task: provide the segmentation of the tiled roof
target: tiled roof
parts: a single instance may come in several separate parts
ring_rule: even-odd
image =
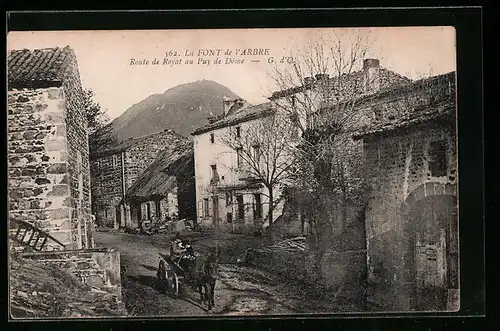
[[[65,79],[68,72],[68,67],[72,61],[76,61],[76,57],[73,50],[68,46],[61,48],[52,48],[28,50],[28,49],[9,51],[7,60],[8,64],[8,88],[15,88],[40,87],[60,86]]]
[[[191,135],[196,135],[207,132],[212,130],[217,129],[244,122],[269,115],[274,112],[271,102],[267,102],[262,104],[241,108],[234,112],[226,116],[215,122],[206,125],[202,127],[195,130]]]
[[[442,91],[444,92],[440,99],[436,100],[429,104],[419,106],[415,104],[416,108],[413,111],[401,113],[401,116],[375,123],[359,131],[353,135],[353,139],[362,139],[368,136],[405,128],[414,125],[430,121],[444,120],[449,122],[453,121],[456,114],[455,85],[455,72],[448,73],[419,80],[410,84],[406,84],[385,90],[377,94],[377,98],[384,98],[394,96],[403,96],[407,93],[411,93],[412,90],[423,89],[428,89],[434,91]]]
[[[354,88],[352,95],[359,94],[357,95],[365,94],[364,87],[364,70],[358,70],[360,71],[355,71],[348,74],[344,74],[339,77],[338,76],[329,78],[325,78],[330,86],[335,86],[338,81],[342,82],[342,86],[348,86]],[[411,82],[411,79],[410,79],[385,68],[379,68],[379,83],[380,81],[379,91],[390,88],[395,85],[403,84]],[[272,100],[293,94],[305,91],[313,88],[318,84],[324,82],[324,80],[315,80],[314,82],[305,84],[301,86],[298,86],[283,90],[274,92],[269,99]]]
[[[391,121],[387,121],[375,124],[353,135],[354,140],[366,138],[365,137],[388,132],[407,128],[411,126],[427,122],[442,120],[448,121],[453,120],[454,111],[456,109],[454,105],[448,104],[443,104],[439,105],[430,105],[427,109],[398,118]]]
[[[174,147],[170,146],[161,151],[155,161],[150,165],[130,188],[126,194],[127,199],[133,199],[143,201],[147,201],[156,196],[165,197],[173,189],[176,184],[176,177],[190,165],[194,166],[194,151],[191,143]]]

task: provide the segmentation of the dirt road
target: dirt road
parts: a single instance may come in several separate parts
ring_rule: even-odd
[[[190,289],[184,289],[179,298],[174,299],[165,294],[160,294],[156,289],[156,272],[159,259],[159,252],[166,253],[169,244],[168,238],[160,236],[145,236],[112,232],[97,232],[97,243],[101,246],[113,247],[119,250],[121,255],[121,264],[126,267],[126,273],[122,280],[124,301],[131,316],[197,316],[209,314],[238,315],[284,314],[329,312],[331,303],[313,299],[307,292],[296,285],[290,284],[285,284],[272,274],[234,264],[220,264],[220,278],[217,283],[215,293],[215,306],[211,311],[207,311],[205,306],[199,302],[199,296]],[[202,250],[210,239],[203,239],[193,243],[194,250]]]

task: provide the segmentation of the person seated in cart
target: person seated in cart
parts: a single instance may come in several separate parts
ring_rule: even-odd
[[[184,245],[184,244],[180,237],[178,233],[176,237],[172,242],[170,248],[170,256],[171,260],[178,264],[185,271],[189,269],[191,260],[192,259],[191,254],[192,249],[190,249]]]

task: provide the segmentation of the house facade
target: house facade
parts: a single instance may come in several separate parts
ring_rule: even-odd
[[[380,94],[396,87],[411,84],[410,79],[383,67],[378,59],[364,59],[362,68],[341,75],[332,77],[325,73],[318,74],[313,77],[305,77],[303,85],[276,92],[269,98],[278,108],[290,113],[294,113],[303,132],[307,131],[314,132],[317,128],[320,135],[321,129],[335,123],[341,123],[341,130],[335,137],[336,168],[332,170],[332,174],[325,174],[330,180],[336,176],[342,178],[344,189],[343,193],[340,184],[335,185],[335,193],[345,198],[336,197],[331,191],[325,194],[320,198],[327,204],[331,206],[328,218],[332,219],[331,229],[323,229],[321,234],[327,237],[337,237],[336,239],[326,238],[326,241],[334,242],[328,249],[337,251],[359,249],[365,245],[362,233],[364,225],[360,222],[366,202],[364,198],[364,188],[363,145],[361,141],[353,139],[353,135],[365,127],[369,127],[375,118],[372,107],[381,102],[379,98]],[[307,215],[307,210],[312,201],[304,202],[308,198],[289,197],[290,202],[299,198],[303,203],[291,203],[291,209],[288,217],[294,220],[281,227],[292,227],[296,228],[298,223],[302,229],[308,218],[314,217],[318,215]]]
[[[196,221],[195,191],[194,160],[194,153],[192,143],[181,142],[183,143],[175,146],[170,146],[161,151],[157,158],[144,172],[130,188],[126,194],[126,201],[131,209],[131,220],[125,224],[129,227],[141,227],[144,221],[148,221],[152,224],[185,219]]]
[[[91,150],[91,180],[93,199],[93,212],[99,225],[116,228],[123,227],[132,222],[131,206],[125,200],[127,191],[156,159],[161,151],[167,146],[176,146],[187,141],[187,139],[170,130],[166,130],[152,134],[133,138],[120,143]]]
[[[62,48],[12,50],[8,54],[8,177],[10,226],[15,226],[16,220],[25,221],[46,232],[63,244],[65,249],[77,249],[92,248],[94,229],[91,218],[91,207],[89,153],[86,116],[83,107],[83,94],[76,56],[73,50],[69,46]],[[49,240],[45,247],[48,251],[61,246]]]
[[[193,132],[194,142],[197,212],[197,221],[200,226],[209,228],[218,225],[219,229],[240,233],[260,232],[269,212],[269,190],[253,175],[248,163],[241,154],[228,140],[233,140],[237,141],[246,135],[246,132],[274,113],[271,102],[255,106],[248,105],[244,100],[224,100],[224,114],[220,118],[214,119],[207,125]],[[274,208],[273,221],[277,218],[281,212],[282,203]],[[280,191],[277,187],[272,191],[275,197],[280,196]],[[252,146],[257,153],[259,146]]]
[[[457,150],[455,76],[454,72],[413,83],[410,88],[381,96],[380,103],[371,107],[376,118],[368,128],[354,137],[363,141],[367,177],[370,190],[365,216],[367,247],[368,279],[370,290],[368,299],[375,309],[413,311],[457,310],[459,306],[459,289],[457,177]]]

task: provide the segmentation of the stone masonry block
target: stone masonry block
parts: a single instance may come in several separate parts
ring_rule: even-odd
[[[47,173],[52,174],[66,174],[67,172],[67,167],[66,163],[57,163],[50,165],[47,169]]]
[[[49,99],[62,99],[64,96],[63,90],[60,88],[51,88],[47,90],[47,95]]]
[[[425,195],[426,197],[431,196],[437,194],[434,191],[434,183],[425,183]]]
[[[64,185],[54,185],[52,189],[47,195],[48,196],[67,196],[69,193],[69,189],[68,185],[66,185],[62,184]]]
[[[66,150],[66,148],[67,144],[65,139],[48,139],[44,144],[45,150],[48,151],[57,151]]]
[[[455,185],[450,184],[446,184],[445,187],[445,194],[450,195],[456,195],[456,190]]]
[[[414,197],[417,202],[425,197],[424,187],[425,186],[421,185],[418,187],[412,192]]]

